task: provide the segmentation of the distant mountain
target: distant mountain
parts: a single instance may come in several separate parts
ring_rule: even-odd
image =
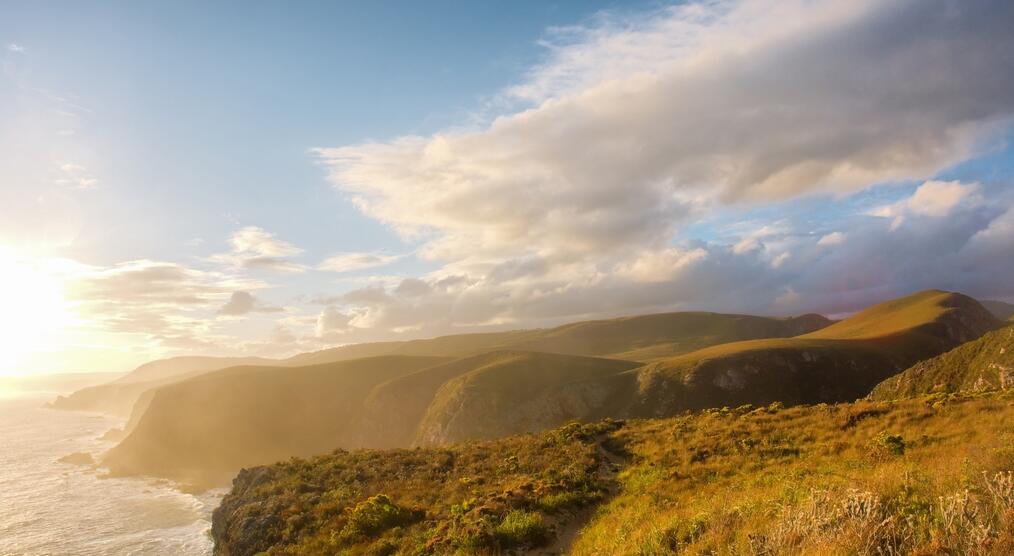
[[[58,396],[49,406],[58,409],[106,412],[125,417],[130,414],[138,398],[147,390],[205,372],[241,365],[257,365],[278,364],[274,360],[252,357],[238,358],[187,356],[153,361],[142,365],[113,381],[77,390],[68,396]]]
[[[874,399],[894,399],[936,393],[972,392],[998,389],[1014,389],[1014,324],[985,334],[976,340],[966,343],[936,357],[919,362],[903,372],[889,378],[878,385],[869,396]]]
[[[760,338],[789,337],[820,329],[834,322],[822,316],[814,314],[783,318],[704,312],[673,312],[570,323],[557,328],[453,335],[421,340],[357,344],[297,355],[286,360],[284,364],[295,366],[382,355],[405,355],[463,357],[499,350],[520,350],[643,361],[684,353],[707,346],[733,341]]]
[[[1014,319],[1014,304],[1004,302],[995,300],[984,300],[986,301],[981,301],[982,305],[1000,320],[1009,320]]]
[[[787,339],[756,340],[719,345],[651,364],[637,370],[631,380],[632,401],[627,414],[640,416],[669,415],[684,410],[747,404],[764,405],[777,401],[787,404],[849,401],[866,396],[875,385],[920,360],[935,356],[960,344],[977,338],[998,326],[1000,322],[974,299],[957,293],[930,290],[880,304],[818,331]]]
[[[163,476],[200,487],[207,487],[225,482],[241,467],[266,463],[295,456],[326,452],[350,442],[351,428],[359,420],[363,402],[370,390],[381,382],[446,361],[440,357],[383,356],[301,367],[235,367],[201,375],[156,389],[133,430],[102,459],[113,474],[141,474]]]
[[[714,344],[746,339],[791,336],[821,328],[833,322],[819,315],[779,318],[709,313],[680,312],[581,322],[545,329],[452,335],[419,340],[357,344],[301,354],[282,360],[258,358],[176,357],[146,363],[116,381],[80,390],[67,397],[58,397],[50,406],[59,409],[101,411],[125,417],[143,412],[147,402],[146,391],[201,374],[234,366],[251,365],[296,367],[387,355],[446,357],[464,357],[501,349],[530,350],[577,355],[604,356],[641,361],[683,353]]]

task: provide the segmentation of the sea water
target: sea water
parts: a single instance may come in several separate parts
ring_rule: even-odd
[[[39,555],[211,555],[212,544],[209,534],[211,513],[225,492],[221,489],[198,495],[182,493],[171,482],[142,478],[105,478],[102,468],[58,462],[61,457],[76,452],[89,453],[96,459],[115,444],[100,438],[107,430],[123,425],[122,420],[99,414],[55,410],[42,407],[48,398],[35,394],[0,393],[0,555],[34,556]]]

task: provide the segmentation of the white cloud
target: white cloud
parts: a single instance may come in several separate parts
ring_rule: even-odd
[[[333,306],[328,306],[323,309],[317,317],[315,333],[318,338],[323,337],[333,332],[340,332],[348,330],[351,320],[350,316],[342,313]]]
[[[817,246],[833,246],[842,244],[846,239],[846,233],[836,231],[822,236],[817,242]]]
[[[7,50],[11,52],[20,53],[24,52],[26,50],[25,47],[15,43],[9,43],[7,46]]]
[[[413,284],[377,284],[346,294],[340,301],[350,320],[348,338],[384,330],[447,331],[465,327],[539,323],[592,316],[689,307],[736,310],[847,309],[917,287],[970,286],[997,261],[964,275],[955,269],[971,260],[963,248],[978,231],[990,228],[1004,200],[977,207],[974,185],[928,181],[908,201],[889,208],[893,221],[911,215],[912,225],[892,232],[890,222],[857,215],[832,224],[843,231],[816,238],[792,230],[814,228],[810,222],[762,222],[729,244],[681,241],[681,228],[703,215],[735,207],[781,202],[816,194],[840,197],[879,183],[930,179],[939,171],[988,149],[1014,116],[1014,57],[1014,4],[997,1],[901,0],[894,2],[827,0],[699,2],[635,16],[601,15],[591,25],[554,30],[548,40],[549,57],[521,83],[504,91],[499,107],[512,107],[485,124],[420,136],[316,150],[334,185],[363,211],[421,245],[419,256],[445,265]],[[924,260],[950,261],[951,269],[928,268]],[[995,253],[995,233],[981,251]]]
[[[692,211],[742,200],[771,201],[816,191],[850,192],[883,181],[924,178],[971,155],[1014,111],[1014,72],[1005,72],[1014,43],[1008,28],[1014,8],[1005,3],[906,2],[782,2],[773,10],[768,2],[711,3],[664,10],[651,17],[570,32],[577,40],[554,49],[551,59],[531,77],[533,89],[514,94],[536,101],[530,108],[501,116],[484,128],[318,150],[336,186],[350,195],[361,209],[404,233],[428,239],[420,254],[437,260],[502,259],[534,254],[556,259],[628,252],[630,246],[665,245]],[[965,63],[972,52],[978,63]]]
[[[278,239],[272,234],[256,226],[247,226],[233,233],[229,241],[232,248],[231,253],[213,255],[210,260],[239,268],[271,270],[290,273],[303,272],[306,267],[291,260],[291,257],[301,254],[304,250],[285,241]]]
[[[400,258],[399,256],[380,253],[360,252],[349,252],[347,253],[342,253],[329,257],[318,266],[318,269],[332,272],[343,273],[385,266],[394,262]]]
[[[870,215],[892,219],[892,229],[896,229],[904,223],[906,216],[913,215],[932,217],[942,217],[948,215],[960,203],[978,200],[976,193],[978,189],[978,184],[964,184],[958,181],[943,182],[939,181],[927,181],[918,187],[912,196],[892,204],[875,208],[869,211]]]

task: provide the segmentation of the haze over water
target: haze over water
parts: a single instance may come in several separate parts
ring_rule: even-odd
[[[180,492],[167,483],[144,479],[100,478],[104,471],[92,467],[57,462],[59,458],[74,452],[87,452],[96,456],[113,445],[99,437],[122,422],[104,415],[52,410],[41,407],[52,395],[29,394],[12,396],[0,393],[0,502],[0,556],[68,555],[124,555],[211,554],[212,544],[208,534],[211,513],[221,495],[218,491],[196,496]]]

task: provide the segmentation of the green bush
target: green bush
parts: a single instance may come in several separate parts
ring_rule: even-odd
[[[421,518],[416,512],[399,506],[392,502],[390,498],[383,494],[377,494],[345,510],[345,525],[332,539],[335,544],[342,545],[370,538],[383,531],[399,526],[409,524]]]
[[[542,514],[521,510],[512,510],[505,515],[503,519],[494,529],[494,534],[502,546],[506,548],[524,546],[537,546],[546,541],[549,535],[549,530],[543,521]]]

